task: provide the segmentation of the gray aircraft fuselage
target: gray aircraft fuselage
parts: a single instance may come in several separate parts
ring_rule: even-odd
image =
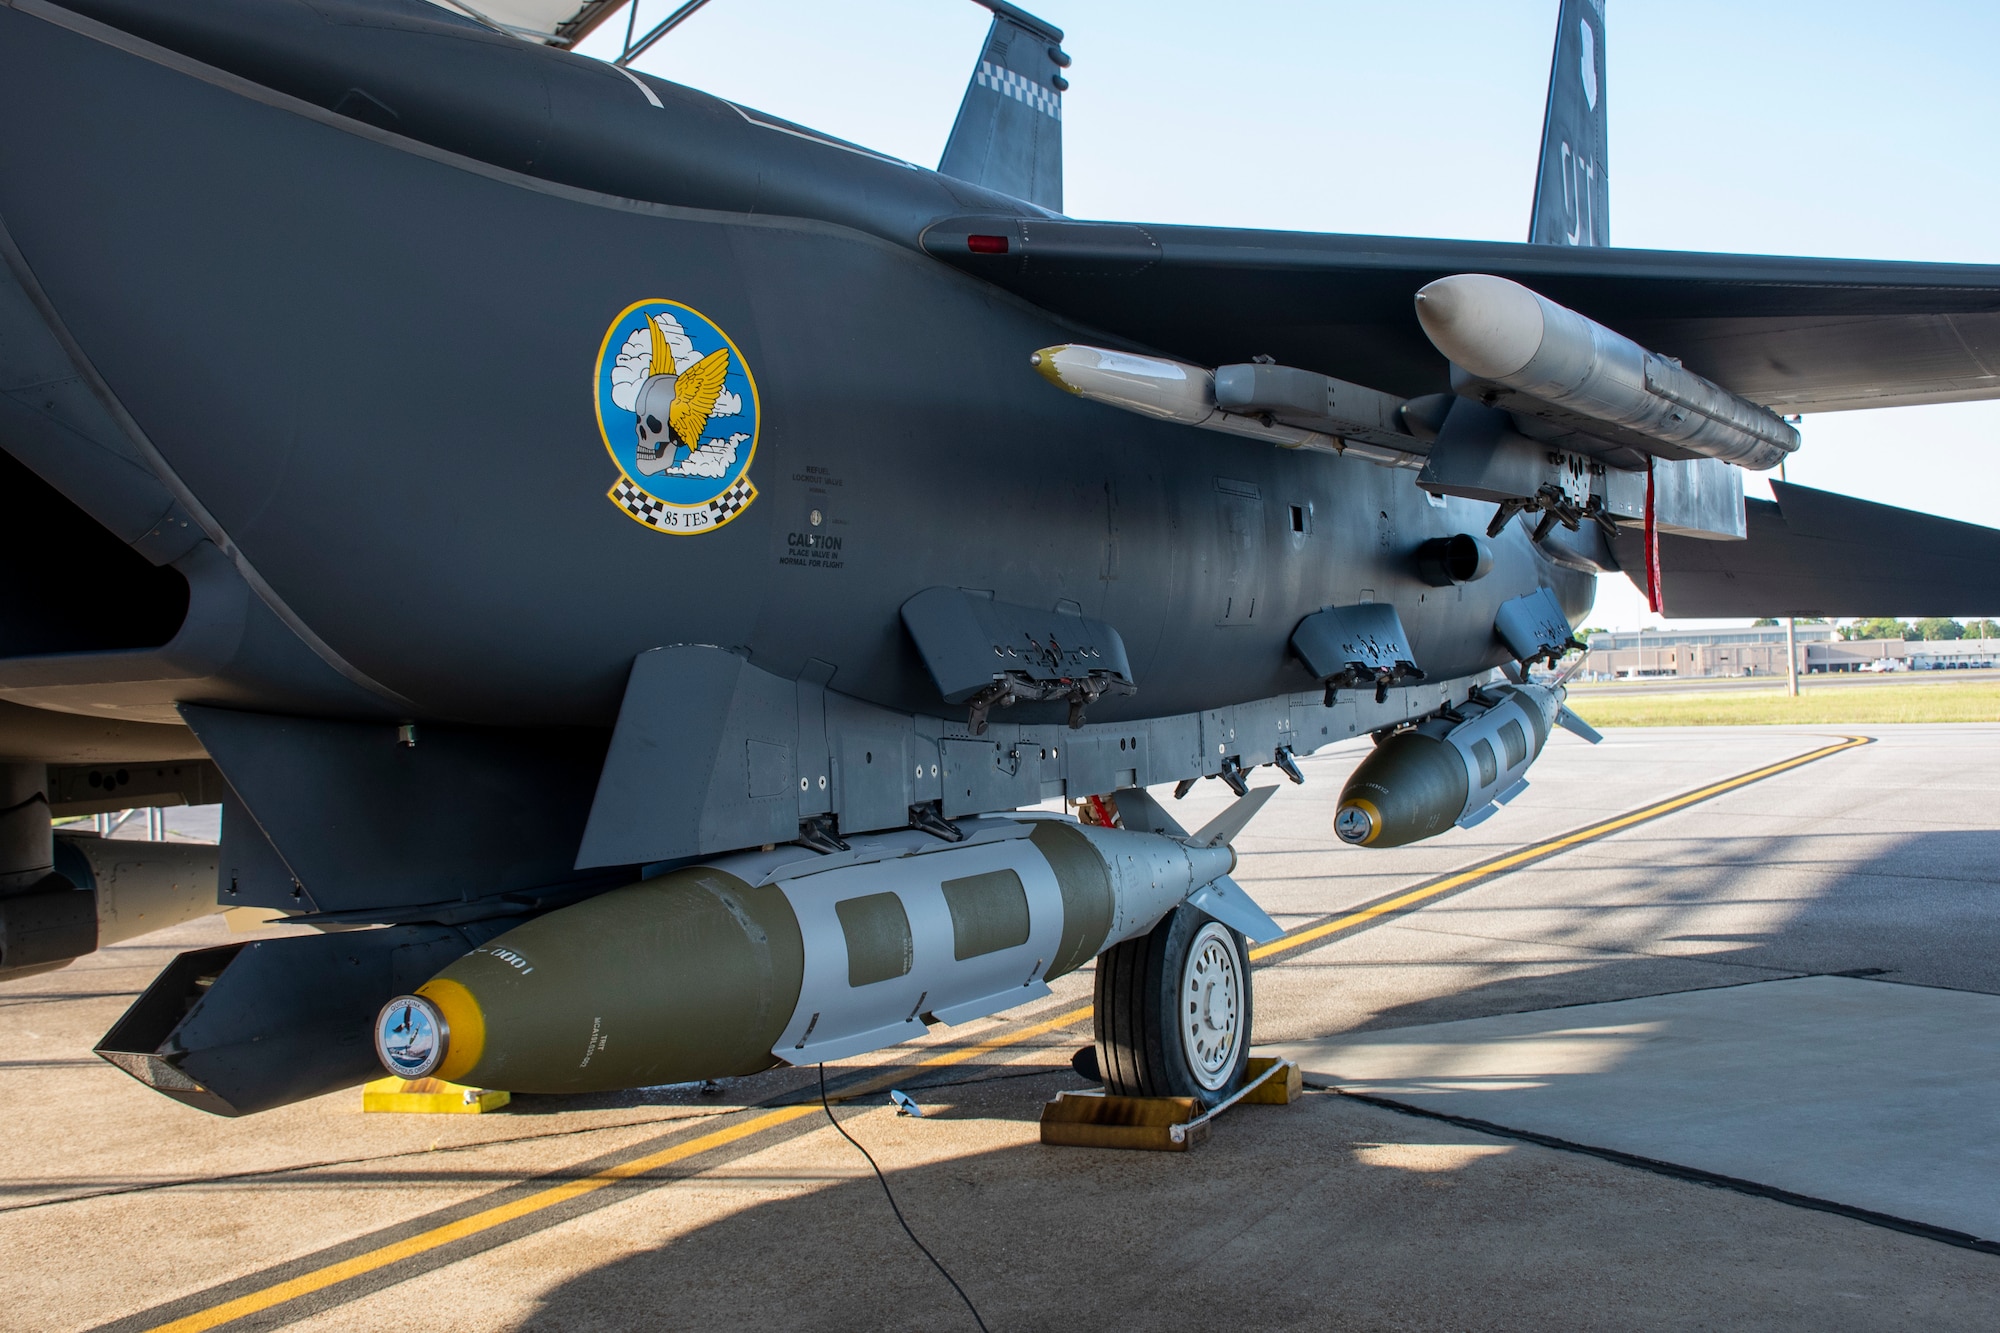
[[[1031,212],[1018,202],[746,112],[716,98],[440,18],[369,27],[334,4],[80,0],[73,6],[180,55],[45,8],[0,8],[0,218],[48,306],[235,559],[354,676],[382,688],[325,704],[325,712],[486,723],[611,725],[634,655],[666,643],[714,644],[787,678],[818,658],[838,691],[904,712],[951,716],[897,618],[912,594],[943,584],[1043,608],[1067,600],[1123,635],[1139,692],[1094,705],[1093,722],[1186,713],[1315,687],[1286,644],[1299,619],[1326,605],[1391,601],[1432,679],[1472,675],[1508,659],[1492,628],[1500,601],[1551,585],[1574,621],[1590,606],[1591,578],[1549,562],[1516,522],[1496,539],[1494,572],[1460,589],[1419,581],[1411,554],[1425,538],[1485,528],[1491,505],[1427,499],[1407,472],[1154,423],[1060,393],[1030,370],[1029,353],[1057,342],[1117,342],[1070,324],[922,252],[924,228],[956,215]],[[727,334],[755,379],[759,414],[750,505],[727,524],[692,536],[651,531],[607,498],[619,472],[598,432],[592,372],[613,317],[648,298],[686,304]],[[105,492],[149,482],[109,455],[73,469]],[[254,685],[231,706],[298,711],[290,686],[260,698]],[[103,502],[91,483],[64,487],[88,511]],[[1059,718],[1024,705],[1016,722]]]

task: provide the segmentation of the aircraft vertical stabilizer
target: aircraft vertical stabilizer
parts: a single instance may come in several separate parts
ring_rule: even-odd
[[[1608,150],[1604,0],[1561,0],[1529,238],[1530,243],[1584,246],[1608,246]]]
[[[941,174],[989,188],[1060,213],[1062,205],[1061,93],[1069,86],[1062,74],[1070,59],[1061,49],[1062,31],[1001,0],[976,0],[995,14],[938,169]]]

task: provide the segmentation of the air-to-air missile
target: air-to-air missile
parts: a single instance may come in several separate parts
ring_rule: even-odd
[[[376,1051],[391,1073],[532,1092],[584,1092],[747,1074],[781,1063],[808,1064],[866,1052],[923,1034],[929,1023],[961,1024],[1048,994],[1047,981],[1079,967],[1113,944],[1143,935],[1186,899],[1261,938],[1277,931],[1227,878],[1236,858],[1215,827],[1180,837],[1033,817],[968,820],[957,844],[915,830],[853,838],[849,851],[822,856],[795,846],[725,856],[663,873],[538,917],[484,943],[381,1011],[376,1026]]]
[[[1226,365],[1213,370],[1169,359],[1077,344],[1063,344],[1034,351],[1029,364],[1048,381],[1072,395],[1149,417],[1250,438],[1284,449],[1345,454],[1392,466],[1421,467],[1422,451],[1400,420],[1404,399],[1305,370],[1268,364]]]
[[[1325,433],[1279,425],[1269,425],[1252,417],[1228,412],[1218,406],[1214,371],[1168,359],[1076,344],[1064,344],[1035,351],[1029,364],[1052,384],[1080,397],[1158,419],[1258,438],[1282,447],[1337,453],[1337,442]]]
[[[1632,340],[1513,281],[1493,275],[1461,274],[1430,282],[1416,294],[1417,316],[1431,342],[1454,364],[1454,388],[1477,397],[1484,386],[1506,396],[1504,407],[1570,429],[1624,431],[1675,451],[1664,456],[1706,456],[1754,469],[1771,469],[1800,446],[1799,432],[1774,412],[1685,369],[1678,361],[1649,351]]]
[[[1471,828],[1526,788],[1525,772],[1544,749],[1552,726],[1563,726],[1595,742],[1598,734],[1564,706],[1565,688],[1560,681],[1552,684],[1507,684],[1475,690],[1468,700],[1410,727],[1388,733],[1353,773],[1343,788],[1334,819],[1336,834],[1349,845],[1393,848],[1430,837],[1455,826]]]

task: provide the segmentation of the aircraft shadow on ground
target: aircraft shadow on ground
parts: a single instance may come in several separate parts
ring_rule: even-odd
[[[890,1165],[889,1179],[909,1224],[972,1296],[990,1329],[1186,1327],[1300,1328],[1695,1327],[1726,1306],[1734,1319],[1858,1330],[1889,1300],[1948,1324],[1969,1316],[1971,1293],[1993,1291],[1988,1258],[1831,1217],[1514,1144],[1317,1093],[1293,1108],[1249,1108],[1219,1122],[1210,1142],[1188,1155],[1016,1146],[895,1168],[915,1139],[923,1152],[951,1151],[955,1124],[843,1112],[843,1124]],[[904,1236],[867,1165],[816,1118],[810,1166],[791,1151],[769,1166],[751,1157],[670,1189],[695,1191],[711,1210],[730,1189],[759,1190],[757,1201],[687,1230],[668,1196],[623,1205],[627,1237],[651,1236],[551,1288],[516,1327],[535,1330],[664,1328],[972,1329],[951,1289]],[[1022,1119],[1035,1113],[1047,1088],[1026,1081],[980,1098],[964,1117]],[[1823,1281],[1828,1246],[1844,1245],[1839,1293]],[[572,1259],[597,1243],[572,1238],[560,1252]],[[829,1167],[859,1174],[829,1185]]]
[[[1812,854],[1814,840],[1806,837],[1714,838],[1704,842],[1706,866],[1674,866],[1675,889],[1662,898],[1552,909],[1529,893],[1541,875],[1506,881],[1419,911],[1389,926],[1514,938],[1548,951],[1480,968],[1509,974],[1383,1008],[1358,1021],[1350,1031],[1373,1031],[1812,974],[1860,975],[1888,981],[2000,994],[2000,829],[1939,831],[1896,837],[1864,861],[1834,864]],[[1748,867],[1789,873],[1813,881],[1802,897],[1763,901],[1772,923],[1763,930],[1730,929],[1749,910],[1740,879]],[[1346,966],[1337,947],[1298,961],[1330,975]],[[1505,920],[1515,911],[1541,917],[1514,937]],[[1382,968],[1438,966],[1434,960],[1406,963],[1390,959],[1362,964]],[[1259,1040],[1294,1040],[1294,1034],[1266,1030]]]
[[[813,1069],[781,1066],[758,1074],[722,1079],[713,1094],[703,1092],[700,1084],[688,1083],[586,1094],[513,1094],[507,1114],[533,1116],[594,1110],[652,1108],[686,1106],[723,1111],[733,1107],[815,1101],[819,1092]],[[1069,1051],[1090,1041],[1087,1028],[1072,1042],[1059,1041],[1046,1054],[1046,1064],[1023,1069],[1017,1066],[970,1062],[936,1070],[911,1069],[897,1086],[910,1091],[951,1088],[1010,1079],[1047,1077],[1058,1067],[1067,1074]],[[827,1068],[829,1093],[836,1101],[857,1078],[871,1078],[889,1072],[888,1066],[840,1065]]]

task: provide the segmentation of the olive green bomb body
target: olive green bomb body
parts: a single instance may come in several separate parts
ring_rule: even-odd
[[[695,867],[626,886],[527,922],[456,961],[415,993],[435,1005],[446,1026],[445,1049],[435,1075],[450,1082],[527,1092],[574,1093],[749,1074],[774,1066],[773,1044],[794,1011],[803,974],[803,944],[795,915],[783,892],[772,884],[756,887],[713,867]]]
[[[1453,826],[1466,804],[1471,789],[1466,767],[1458,751],[1441,737],[1414,729],[1391,734],[1366,758],[1344,785],[1335,817],[1336,831],[1343,840],[1361,847],[1396,847],[1429,838]]]
[[[1374,848],[1403,846],[1443,832],[1456,825],[1468,827],[1481,821],[1525,786],[1524,774],[1544,748],[1565,696],[1561,685],[1508,684],[1473,690],[1466,700],[1409,728],[1385,735],[1345,783],[1334,819],[1336,835],[1351,845]]]

